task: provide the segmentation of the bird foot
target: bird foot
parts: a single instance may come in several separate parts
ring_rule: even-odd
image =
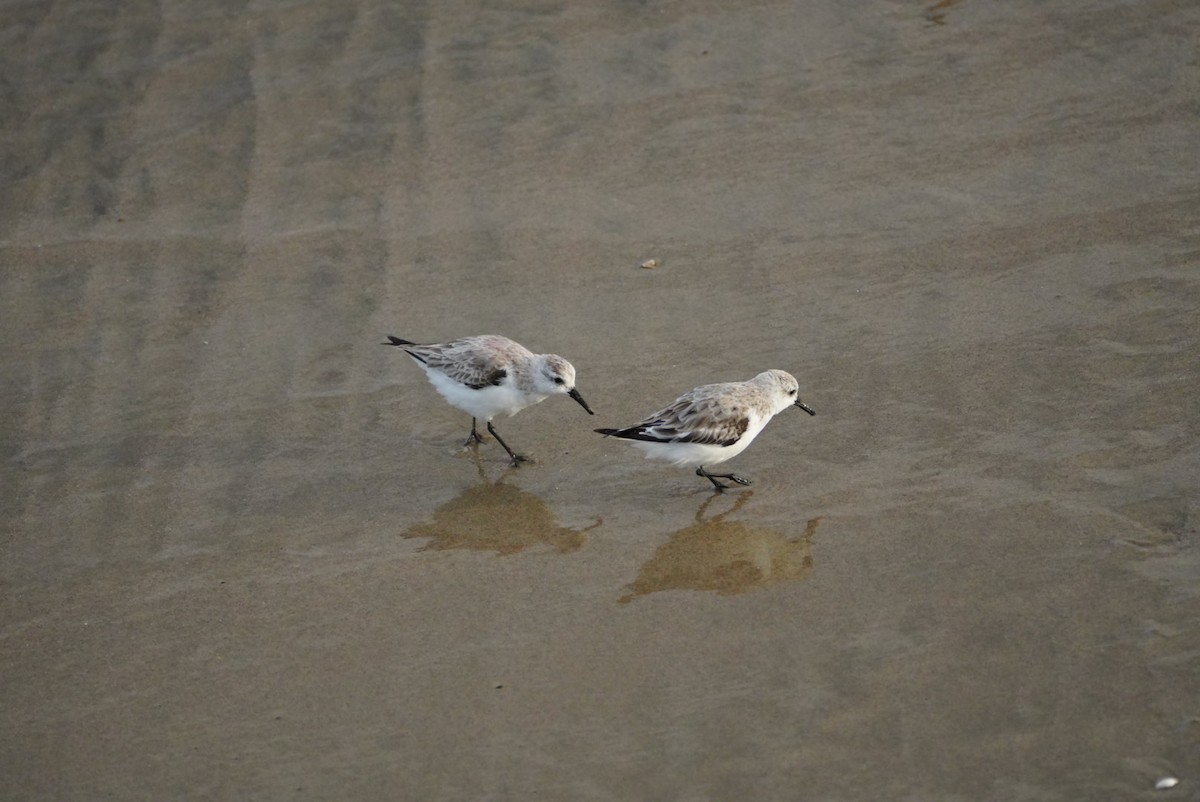
[[[464,443],[464,448],[470,447],[473,445],[483,443],[484,439],[478,432],[476,426],[477,422],[475,418],[472,418],[472,427],[468,436]]]
[[[748,486],[753,483],[749,480],[734,474],[712,474],[704,470],[702,466],[696,469],[696,475],[709,479],[717,492],[722,492],[730,487],[718,481],[718,479],[727,479],[743,486]]]

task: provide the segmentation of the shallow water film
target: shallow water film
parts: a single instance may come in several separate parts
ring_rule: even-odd
[[[1170,800],[1200,795],[1200,60],[1200,5],[1186,0],[759,2],[132,2],[0,2],[0,399],[0,799],[707,800]],[[816,416],[784,410],[726,469],[754,482],[722,493],[692,470],[654,461],[594,428],[628,425],[699,384],[747,379],[772,367],[792,373]],[[471,417],[449,406],[387,335],[428,343],[489,332],[570,360],[594,417],[557,396],[495,423],[507,443],[533,458],[515,469],[494,439],[463,449]]]

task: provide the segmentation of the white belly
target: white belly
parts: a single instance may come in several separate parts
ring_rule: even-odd
[[[522,409],[543,400],[547,396],[527,395],[522,393],[510,384],[511,380],[507,377],[501,385],[490,385],[480,389],[472,389],[449,378],[445,374],[422,365],[432,385],[451,405],[468,413],[473,417],[489,421],[498,414],[504,413],[511,416]]]

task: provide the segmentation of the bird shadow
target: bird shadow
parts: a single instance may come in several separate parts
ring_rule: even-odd
[[[812,542],[821,518],[815,517],[808,520],[802,533],[794,538],[785,533],[739,520],[729,521],[727,517],[739,511],[752,497],[754,491],[746,491],[737,495],[731,508],[708,518],[704,517],[709,505],[724,496],[711,493],[697,511],[694,524],[674,532],[640,569],[637,577],[628,587],[630,592],[619,599],[619,603],[628,603],[639,597],[668,590],[709,591],[724,595],[740,594],[773,584],[802,581],[813,568]]]
[[[438,508],[429,522],[415,525],[401,535],[406,538],[429,539],[421,551],[434,551],[460,549],[510,555],[537,546],[549,546],[559,553],[575,552],[585,544],[588,532],[600,526],[604,519],[598,518],[593,524],[578,530],[560,526],[548,504],[536,495],[506,483],[504,479],[513,469],[506,469],[497,480],[487,478],[480,461],[476,459],[480,480]]]

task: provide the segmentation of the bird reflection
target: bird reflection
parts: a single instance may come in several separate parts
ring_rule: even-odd
[[[812,541],[821,517],[809,519],[802,534],[791,539],[783,533],[752,525],[743,521],[725,521],[726,517],[740,509],[753,494],[749,490],[739,495],[732,508],[710,518],[704,519],[706,509],[718,496],[710,497],[697,511],[695,524],[675,532],[640,569],[638,577],[629,587],[631,592],[619,601],[627,603],[640,596],[667,590],[713,591],[727,595],[736,594],[772,584],[802,580],[813,568]]]
[[[602,519],[579,531],[560,526],[548,505],[536,495],[504,483],[503,479],[494,482],[487,480],[480,467],[481,483],[470,487],[435,511],[432,522],[415,525],[402,535],[407,538],[428,538],[429,542],[421,550],[464,549],[478,551],[491,551],[501,555],[514,554],[532,546],[547,545],[559,553],[568,553],[580,549],[586,540],[586,532],[602,524]]]

